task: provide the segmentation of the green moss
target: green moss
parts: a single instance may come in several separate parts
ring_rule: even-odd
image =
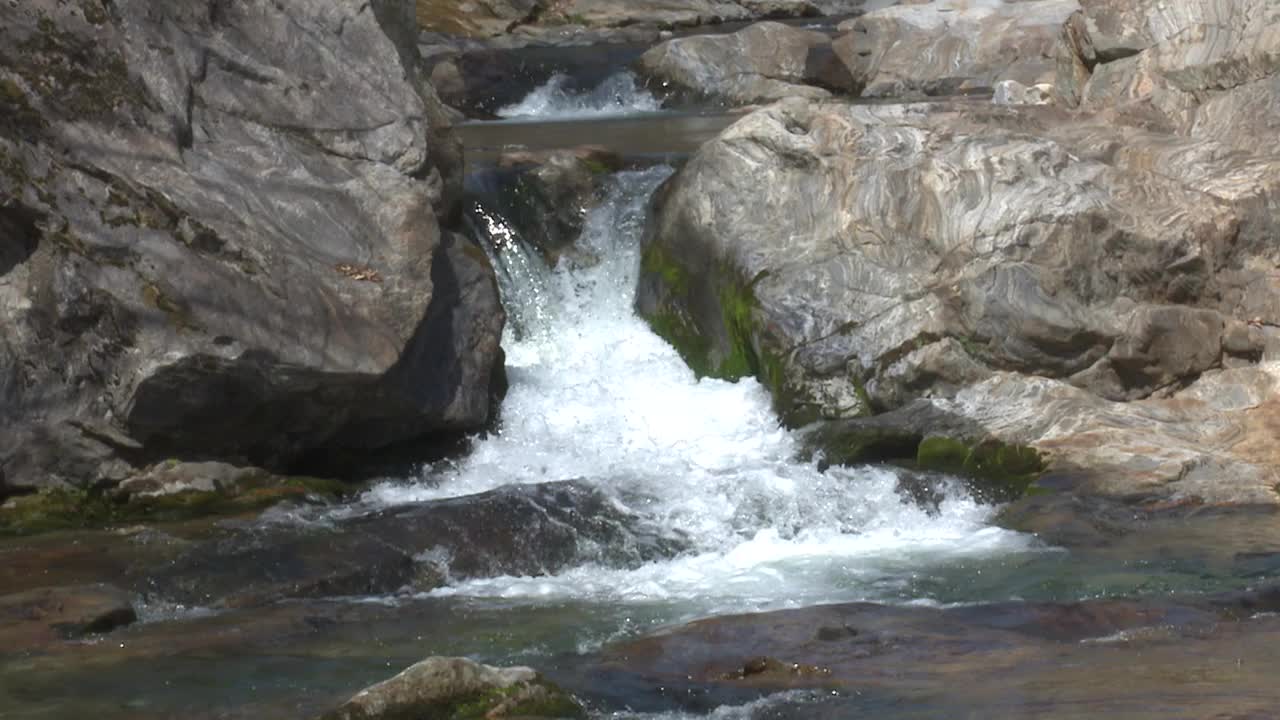
[[[667,255],[665,251],[659,243],[653,242],[647,244],[642,251],[641,260],[641,270],[643,274],[659,276],[663,282],[665,292],[670,295],[683,295],[687,294],[689,287],[687,275],[682,267]]]
[[[881,462],[914,457],[922,443],[919,433],[894,428],[840,424],[832,424],[818,431],[810,442],[815,450],[820,450],[828,463],[842,465]]]
[[[103,492],[72,489],[54,489],[15,498],[0,509],[0,535],[28,535],[61,530],[80,530],[141,523],[173,522],[214,515],[233,515],[262,509],[286,500],[300,500],[311,497],[336,500],[350,493],[351,489],[339,481],[305,477],[282,478],[265,475],[245,479],[234,492],[191,491],[151,497],[122,497]]]
[[[653,331],[672,345],[699,378],[713,374],[710,359],[710,344],[706,337],[699,332],[695,324],[682,311],[665,308],[661,308],[645,318]]]
[[[81,4],[81,10],[86,21],[96,26],[100,26],[104,24],[109,20],[109,16],[104,6],[100,0],[83,0]]]
[[[944,437],[929,437],[921,441],[918,445],[916,459],[919,465],[926,468],[949,472],[960,472],[969,453],[969,447],[959,441]]]
[[[1044,469],[1044,462],[1038,451],[1030,447],[1006,444],[995,440],[988,440],[973,446],[946,437],[932,437],[922,440],[917,449],[916,462],[923,468],[961,475],[977,481],[974,487],[980,499],[993,502],[1006,502],[1025,495]]]
[[[512,718],[585,718],[584,709],[569,695],[553,684],[541,682],[536,685],[519,684],[509,688],[499,688],[475,694],[454,702],[437,715],[425,714],[420,716],[447,718],[451,720],[484,720],[491,717]]]
[[[594,157],[581,158],[579,162],[591,173],[595,175],[606,175],[611,174],[617,170],[617,166],[612,166],[598,158]]]

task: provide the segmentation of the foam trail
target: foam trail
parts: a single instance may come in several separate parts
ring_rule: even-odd
[[[562,74],[555,74],[543,85],[533,91],[519,102],[501,108],[495,113],[501,118],[573,119],[661,111],[661,102],[641,86],[634,74],[625,71],[611,75],[597,86],[586,91],[579,91],[571,87],[571,78]]]

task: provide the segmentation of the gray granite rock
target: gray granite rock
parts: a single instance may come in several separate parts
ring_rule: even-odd
[[[5,229],[0,266],[0,492],[45,484],[115,482],[134,465],[185,455],[281,468],[317,450],[371,450],[429,434],[477,428],[489,418],[491,376],[500,369],[498,342],[504,320],[490,266],[471,242],[441,227],[455,215],[460,189],[460,156],[437,99],[419,69],[408,2],[288,2],[262,6],[190,0],[157,4],[139,1],[63,3],[37,0],[0,7],[0,226]]]
[[[812,86],[809,59],[813,50],[830,45],[830,38],[822,33],[796,28],[776,22],[762,22],[728,35],[699,35],[669,40],[647,51],[636,64],[637,70],[655,86],[669,92],[699,97],[730,105],[743,105],[771,101],[786,97],[824,98],[831,94],[826,90]]]

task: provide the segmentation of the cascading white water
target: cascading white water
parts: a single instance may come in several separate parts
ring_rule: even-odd
[[[631,309],[647,198],[671,170],[663,168],[617,175],[606,201],[589,216],[578,246],[601,261],[592,267],[538,268],[499,217],[489,217],[490,230],[509,240],[497,244],[507,306],[518,308],[505,342],[511,387],[502,409],[501,432],[478,441],[472,453],[447,472],[375,486],[364,500],[391,505],[479,493],[507,483],[534,483],[579,478],[601,487],[626,508],[691,541],[691,553],[635,569],[581,566],[551,577],[504,577],[463,581],[434,594],[530,598],[571,598],[608,602],[678,601],[695,603],[705,612],[893,596],[892,578],[909,578],[913,571],[1029,547],[1027,537],[985,525],[991,510],[970,500],[957,484],[934,516],[899,497],[895,470],[880,468],[833,468],[821,473],[814,464],[796,461],[797,437],[779,425],[766,391],[755,381],[697,380],[672,347],[650,331]]]
[[[651,112],[661,110],[661,102],[640,85],[636,77],[630,72],[622,71],[609,76],[597,86],[586,91],[576,91],[571,88],[571,80],[567,75],[555,74],[543,85],[533,91],[519,102],[499,109],[496,114],[503,118],[571,119]]]

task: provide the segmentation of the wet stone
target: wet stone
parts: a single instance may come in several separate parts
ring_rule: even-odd
[[[40,588],[18,593],[0,596],[0,654],[39,648],[46,645],[89,635],[105,633],[134,622],[137,618],[130,594],[119,588],[104,584]]]

